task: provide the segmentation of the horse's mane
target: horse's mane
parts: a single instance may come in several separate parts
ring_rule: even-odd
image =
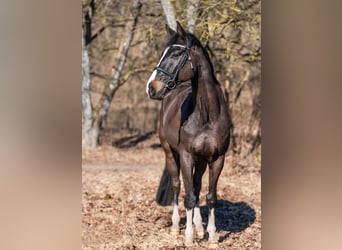
[[[198,38],[194,35],[190,33],[187,33],[187,37],[192,39],[192,44],[193,44],[200,48],[203,52],[210,66],[210,67],[215,84],[219,84],[219,83],[215,76],[214,71],[213,65],[210,59],[208,52],[202,45]],[[184,40],[177,34],[179,33],[174,33],[169,39],[165,47],[167,47],[174,44],[185,44]]]
[[[208,51],[204,48],[199,40],[199,39],[192,34],[188,33],[188,37],[189,35],[192,39],[193,43],[194,44],[200,48],[203,52],[210,66],[211,72],[212,72],[212,76],[214,80],[215,84],[219,84],[218,79],[217,81],[215,74],[214,75],[214,71],[215,73],[214,68],[209,56]]]

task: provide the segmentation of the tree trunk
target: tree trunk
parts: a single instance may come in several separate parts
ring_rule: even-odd
[[[165,15],[168,26],[174,30],[176,30],[177,24],[176,25],[175,11],[173,6],[170,1],[171,0],[161,0],[161,4]]]
[[[99,131],[103,126],[111,103],[115,93],[118,89],[123,83],[120,80],[125,64],[130,46],[133,39],[133,34],[137,23],[137,19],[139,15],[141,7],[141,4],[139,0],[134,0],[131,12],[131,19],[127,21],[125,25],[125,29],[124,33],[126,36],[123,40],[118,56],[117,65],[115,69],[113,67],[113,76],[111,80],[105,86],[101,97],[97,105],[94,110],[92,117],[92,121],[91,128],[88,128],[84,134],[84,146],[90,148],[96,147],[98,145],[99,137]],[[89,124],[86,125],[89,126]]]
[[[82,35],[82,104],[83,112],[82,135],[82,147],[87,148],[91,148],[96,147],[98,134],[98,131],[92,127],[93,121],[93,113],[91,100],[90,87],[90,69],[88,52],[85,46],[85,41]]]
[[[199,4],[198,0],[190,0],[188,1],[187,16],[188,26],[188,30],[190,33],[194,33],[195,32],[195,28],[197,16],[197,10],[199,6]]]

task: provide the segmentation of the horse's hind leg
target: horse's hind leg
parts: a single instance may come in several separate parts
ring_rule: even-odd
[[[206,197],[208,208],[209,206],[209,210],[208,223],[207,230],[209,234],[209,248],[214,248],[218,246],[218,239],[216,235],[215,216],[214,212],[217,204],[217,197],[216,193],[217,189],[217,183],[224,164],[224,160],[225,156],[221,155],[216,161],[210,163],[209,166],[209,192]]]
[[[204,234],[204,231],[202,223],[202,218],[200,212],[199,201],[199,197],[201,189],[202,183],[202,177],[206,169],[206,163],[205,161],[201,161],[197,163],[196,162],[194,177],[194,191],[196,198],[196,204],[194,210],[194,216],[193,220],[195,225],[196,233],[199,238],[203,238]]]

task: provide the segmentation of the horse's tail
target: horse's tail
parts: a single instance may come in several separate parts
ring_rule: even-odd
[[[171,177],[169,174],[165,166],[165,168],[162,175],[157,193],[156,198],[157,203],[162,206],[167,206],[172,204],[173,194],[171,182]]]

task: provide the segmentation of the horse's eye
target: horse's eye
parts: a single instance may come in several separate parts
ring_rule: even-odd
[[[181,53],[181,51],[179,50],[175,50],[177,51],[173,51],[170,55],[172,57],[176,57],[180,55]]]

